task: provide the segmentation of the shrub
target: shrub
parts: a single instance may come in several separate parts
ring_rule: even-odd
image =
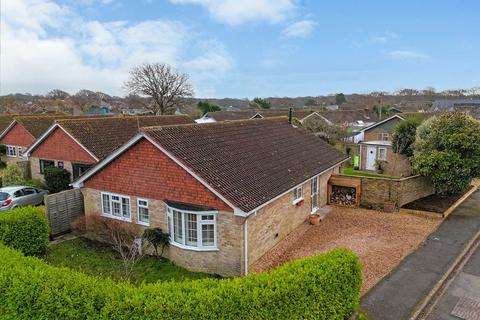
[[[0,313],[8,318],[25,319],[222,319],[345,319],[358,307],[361,283],[361,270],[359,259],[349,251],[341,248],[320,256],[306,258],[288,263],[269,273],[253,274],[246,277],[227,279],[205,279],[193,281],[173,282],[161,282],[134,287],[124,282],[115,283],[109,279],[88,276],[65,268],[53,267],[36,258],[23,257],[20,253],[0,245],[0,301]]]
[[[419,119],[413,118],[402,121],[395,126],[392,138],[392,148],[395,153],[403,154],[408,157],[413,156],[413,148],[412,146],[415,141],[417,128],[420,123]]]
[[[47,188],[51,193],[55,193],[69,189],[70,179],[70,173],[66,170],[62,168],[52,166],[45,168],[44,173],[45,183]]]
[[[163,256],[164,249],[169,246],[169,243],[170,237],[169,233],[163,232],[162,229],[158,228],[154,228],[150,229],[145,229],[143,233],[142,238],[146,240],[154,249],[156,256]],[[158,252],[158,248],[160,248],[160,255]]]
[[[3,171],[2,180],[2,186],[7,186],[20,185],[24,184],[24,180],[23,175],[21,171],[18,167],[16,163],[10,162],[12,163],[8,163],[6,167]]]
[[[45,184],[40,180],[36,179],[28,179],[30,180],[26,180],[24,183],[26,186],[30,186],[35,188],[44,189],[46,188]]]
[[[417,137],[415,142],[413,162],[415,171],[422,175],[430,177],[437,193],[442,194],[449,194],[461,192],[467,188],[471,183],[472,179],[480,175],[480,122],[465,113],[456,111],[444,114],[418,127]]]
[[[8,246],[21,251],[22,252],[27,255],[39,255],[44,253],[48,244],[49,236],[48,225],[45,216],[43,208],[37,207],[20,207],[0,214],[0,242]]]

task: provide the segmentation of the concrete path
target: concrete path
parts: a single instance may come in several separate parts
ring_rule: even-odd
[[[361,305],[362,309],[368,313],[372,320],[391,320],[408,319],[418,303],[425,297],[447,270],[464,247],[480,228],[480,190],[477,190],[446,219],[435,232],[431,234],[422,246],[402,261],[398,267],[383,279],[362,298]]]

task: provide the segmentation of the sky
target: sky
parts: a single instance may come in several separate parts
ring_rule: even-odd
[[[120,96],[128,94],[123,85],[132,68],[147,62],[168,63],[190,76],[197,97],[233,97],[238,98],[299,96],[378,91],[394,91],[404,87],[421,89],[431,85],[439,90],[480,86],[480,0],[368,1],[252,0],[0,0],[0,94],[17,93],[44,94],[56,87],[73,94],[82,88]]]

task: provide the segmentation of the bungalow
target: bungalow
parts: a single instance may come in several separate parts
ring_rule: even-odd
[[[137,226],[140,234],[144,228],[158,227],[169,232],[171,245],[166,249],[166,257],[178,264],[191,270],[220,274],[226,276],[247,274],[249,266],[258,259],[327,202],[327,183],[332,173],[338,173],[340,165],[347,160],[346,156],[304,129],[294,126],[285,117],[221,122],[205,124],[193,124],[146,128],[74,182],[72,186],[83,189],[86,217],[100,216],[110,219],[117,219]]]
[[[228,111],[224,111],[208,112],[200,118],[194,121],[198,123],[208,123],[221,121],[242,120],[262,118],[266,118],[284,116],[288,116],[289,112],[289,109],[264,109],[260,110],[252,109],[246,109],[248,110]],[[293,111],[293,116],[299,120],[302,123],[307,119],[313,116],[319,117],[318,110],[306,109],[298,109]]]
[[[57,120],[44,134],[35,141],[25,154],[30,160],[32,178],[43,180],[43,170],[49,166],[55,166],[63,168],[70,172],[74,180],[80,176],[93,165],[110,154],[117,148],[124,144],[138,132],[140,127],[194,123],[193,119],[188,116],[149,116],[127,117],[78,118]]]

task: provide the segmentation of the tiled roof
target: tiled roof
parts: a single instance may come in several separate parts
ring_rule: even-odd
[[[137,116],[107,117],[91,117],[79,119],[68,119],[58,120],[57,123],[72,136],[99,159],[106,157],[119,147],[125,143],[137,133],[139,132],[139,128],[144,127],[181,124],[185,124],[194,123],[193,119],[185,115],[167,115],[163,116]]]
[[[325,142],[302,128],[298,128],[289,124],[286,117],[276,118],[221,122],[202,124],[171,126],[144,129],[145,133],[150,136],[203,179],[212,187],[244,212],[248,212],[314,176],[348,158]]]
[[[321,115],[334,124],[339,125],[355,123],[358,121],[363,121],[364,123],[373,122],[378,122],[379,120],[378,116],[374,112],[367,110],[360,109],[358,110],[343,110],[323,111],[317,112]]]
[[[206,114],[217,121],[240,120],[245,120],[250,119],[258,113],[259,114],[266,118],[271,117],[288,116],[289,109],[251,109],[246,110],[230,111],[222,111],[210,112]],[[312,109],[295,109],[292,116],[301,120],[310,114],[316,111]]]
[[[0,118],[0,134],[10,125],[13,120],[15,116],[16,115],[1,115]]]

